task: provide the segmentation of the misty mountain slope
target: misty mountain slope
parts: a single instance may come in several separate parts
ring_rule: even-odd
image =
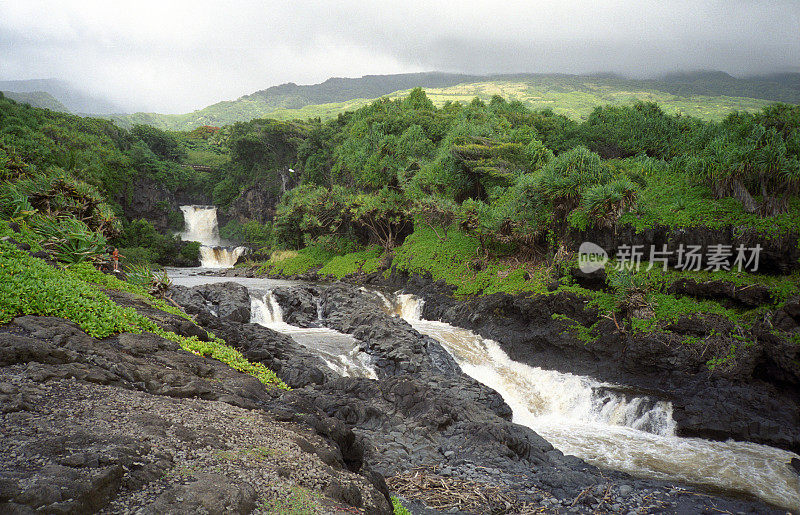
[[[360,78],[330,78],[321,84],[300,86],[290,83],[276,86],[241,97],[247,100],[257,100],[274,105],[279,108],[296,109],[307,105],[337,103],[355,99],[374,99],[401,90],[406,90],[420,86],[428,88],[446,87],[467,82],[486,80],[485,76],[431,72],[388,75],[367,75]]]
[[[106,99],[92,95],[69,83],[55,79],[35,79],[31,80],[16,80],[0,81],[0,91],[11,93],[10,98],[16,99],[13,94],[44,92],[50,95],[66,109],[54,109],[46,105],[40,105],[29,102],[33,105],[55,110],[62,110],[73,113],[82,114],[105,115],[124,112],[122,108]]]
[[[25,103],[29,104],[33,107],[48,109],[52,111],[65,112],[70,112],[69,109],[47,92],[42,91],[26,92],[20,92],[4,91],[3,94],[7,97],[19,103]]]
[[[669,113],[681,113],[710,120],[720,119],[733,110],[755,111],[773,101],[800,103],[800,85],[793,74],[738,79],[722,72],[697,72],[670,75],[659,79],[636,80],[607,75],[584,76],[531,74],[482,76],[431,73],[365,76],[357,79],[331,78],[321,84],[302,86],[291,83],[273,87],[244,96],[237,100],[220,102],[194,112],[180,115],[162,115],[153,112],[111,117],[124,126],[141,123],[172,130],[190,130],[202,125],[220,126],[256,118],[305,119],[314,117],[329,118],[348,110],[353,110],[383,96],[393,98],[404,96],[414,87],[424,87],[435,104],[441,105],[448,101],[470,102],[475,96],[488,101],[495,93],[537,109],[548,108],[576,119],[585,119],[596,106],[611,104],[630,104],[637,101],[656,101]]]

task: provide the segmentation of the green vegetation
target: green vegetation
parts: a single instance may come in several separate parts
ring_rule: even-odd
[[[235,369],[253,375],[265,384],[283,388],[287,387],[274,373],[260,364],[247,361],[238,351],[228,346],[220,339],[205,342],[193,337],[183,337],[162,329],[151,320],[139,314],[131,308],[124,308],[111,301],[96,282],[106,288],[120,289],[138,294],[144,298],[149,298],[143,289],[98,272],[92,268],[80,267],[59,270],[5,242],[0,242],[0,323],[7,323],[15,317],[28,314],[59,317],[73,321],[90,336],[102,338],[123,332],[152,332],[177,343],[185,350],[221,361]],[[186,317],[184,313],[159,300],[150,298],[150,302],[154,307]]]
[[[434,281],[442,280],[456,287],[455,295],[461,297],[479,294],[532,292],[545,293],[550,272],[546,265],[536,265],[532,263],[522,263],[501,259],[481,259],[479,239],[455,228],[441,231],[439,237],[432,229],[423,227],[417,229],[395,252],[392,264],[397,270],[419,273],[430,273]]]
[[[136,124],[129,132],[110,123],[34,109],[0,98],[0,212],[26,229],[14,238],[47,251],[63,264],[102,265],[105,246],[119,246],[130,262],[187,264],[196,259],[198,246],[158,233],[150,221],[123,218],[138,179],[154,180],[171,192],[201,192],[223,210],[231,206],[232,220],[220,230],[222,237],[247,244],[269,259],[258,264],[260,273],[287,276],[314,272],[331,279],[381,272],[420,273],[449,284],[459,298],[500,292],[530,295],[575,294],[623,331],[654,332],[690,314],[719,315],[744,328],[797,293],[797,263],[785,263],[783,277],[724,272],[649,271],[623,274],[608,267],[605,286],[582,287],[572,276],[576,243],[586,239],[620,243],[621,235],[649,231],[669,238],[686,230],[717,231],[738,242],[769,241],[790,254],[797,248],[800,211],[800,105],[738,104],[742,110],[727,114],[730,103],[720,103],[710,121],[677,112],[656,91],[671,91],[670,95],[712,95],[714,79],[722,82],[717,94],[763,90],[774,96],[795,94],[768,86],[700,75],[693,84],[684,77],[661,83],[596,77],[535,77],[498,78],[493,84],[464,84],[447,94],[417,89],[370,103],[326,121],[257,119],[221,127],[208,123],[184,134]],[[735,285],[768,284],[774,303],[753,310],[724,300],[675,295],[670,286],[685,278],[728,281]],[[532,96],[541,88],[575,101],[567,117],[554,108],[531,110]],[[557,312],[566,329],[585,341],[597,337],[597,323],[585,327]],[[158,288],[160,280],[143,267],[132,269],[142,288]],[[251,220],[240,221],[242,204],[267,206]],[[281,109],[304,108],[303,101],[285,96]],[[266,96],[257,94],[247,100],[256,104]],[[443,78],[438,87],[455,88]]]
[[[61,112],[69,112],[69,109],[50,94],[44,91],[26,92],[8,92],[2,92],[6,97],[15,101],[21,104],[28,104],[34,107]]]
[[[123,228],[119,236],[113,240],[114,245],[119,248],[125,262],[132,264],[168,264],[176,266],[192,266],[199,260],[199,242],[182,242],[179,237],[159,233],[149,220],[135,219],[131,221],[123,223]]]
[[[748,327],[771,306],[748,309],[717,299],[702,299],[674,294],[669,287],[681,278],[729,281],[736,285],[767,283],[774,297],[773,309],[797,292],[797,276],[755,276],[749,273],[661,271],[621,274],[609,267],[605,289],[586,289],[573,280],[575,238],[646,230],[679,231],[696,228],[781,243],[788,252],[797,247],[800,222],[800,106],[772,105],[755,114],[733,113],[718,123],[669,114],[653,103],[596,108],[583,124],[549,111],[531,111],[518,101],[509,102],[500,97],[439,107],[419,88],[400,100],[383,99],[326,123],[309,121],[302,131],[291,129],[296,156],[282,149],[281,162],[298,171],[300,185],[283,195],[271,227],[270,246],[274,249],[298,249],[277,253],[259,269],[264,274],[290,275],[315,271],[322,277],[339,279],[380,270],[424,274],[453,286],[456,297],[498,293],[549,295],[565,292],[578,295],[623,332],[658,332],[684,317],[720,315],[739,328]],[[597,323],[585,327],[557,312],[566,329],[587,342],[597,337]]]
[[[721,72],[700,72],[691,74],[678,74],[654,80],[636,80],[610,76],[540,75],[486,76],[454,75],[435,73],[369,76],[358,79],[330,79],[324,83],[310,86],[287,84],[244,96],[234,101],[223,101],[192,113],[177,115],[142,113],[112,117],[123,127],[145,124],[168,130],[190,130],[203,125],[222,126],[258,118],[270,118],[282,120],[331,119],[343,113],[364,107],[380,97],[403,98],[415,87],[423,87],[434,104],[440,108],[448,102],[469,103],[475,96],[486,102],[496,95],[519,102],[532,109],[551,109],[574,120],[585,120],[595,107],[606,105],[629,105],[642,101],[659,103],[666,112],[710,120],[720,120],[732,111],[756,111],[774,101],[800,103],[800,90],[769,78],[737,79]]]
[[[110,237],[142,245],[157,239],[163,247],[168,242],[174,245],[163,253],[170,253],[176,242],[155,232],[150,224],[142,221],[122,227],[117,216],[119,207],[108,200],[124,190],[125,183],[144,173],[155,177],[175,167],[157,159],[142,140],[137,140],[105,121],[86,119],[33,109],[0,98],[0,207],[3,217],[16,223],[21,232],[12,232],[7,223],[2,223],[2,235],[30,245],[33,250],[45,250],[55,260],[68,266],[62,269],[55,268],[8,243],[0,243],[0,323],[7,323],[16,316],[27,314],[55,316],[72,320],[91,336],[101,338],[122,332],[152,332],[178,343],[186,350],[217,359],[240,371],[252,374],[266,384],[286,387],[273,373],[261,365],[248,362],[241,354],[218,339],[206,342],[165,331],[130,308],[123,308],[111,301],[100,288],[123,289],[137,294],[159,309],[185,315],[162,301],[149,297],[144,289],[98,273],[89,263],[102,265]]]
[[[256,249],[272,246],[274,242],[273,233],[273,228],[271,222],[261,223],[255,220],[249,220],[245,223],[241,223],[235,220],[232,220],[219,229],[221,238],[231,241],[239,242],[251,248]]]
[[[306,488],[298,486],[293,486],[290,493],[286,498],[282,498],[265,501],[260,507],[267,513],[272,513],[282,515],[313,515],[319,512],[321,508],[319,501],[321,496]]]
[[[326,276],[341,279],[348,275],[360,273],[369,274],[378,271],[382,263],[383,255],[383,249],[378,246],[373,246],[362,251],[350,253],[340,256],[335,256],[328,261],[318,272],[321,276]]]
[[[298,251],[280,251],[273,253],[270,259],[263,264],[258,273],[282,276],[290,276],[304,273],[315,268],[320,267],[334,257],[334,254],[320,246],[314,246],[307,247]]]
[[[409,511],[405,508],[397,497],[393,496],[391,498],[393,509],[394,515],[411,515]]]
[[[172,189],[183,188],[189,190],[198,186],[193,171],[181,167],[176,161],[160,157],[135,133],[121,129],[108,120],[82,117],[40,109],[30,108],[7,99],[0,99],[0,169],[4,173],[0,178],[4,183],[24,181],[19,187],[24,189],[36,185],[29,193],[36,191],[45,194],[39,200],[45,212],[52,201],[67,202],[76,194],[85,197],[99,195],[117,216],[121,214],[123,205],[130,202],[135,181],[146,177]],[[156,146],[157,142],[168,147],[173,138],[164,132],[157,133],[151,128],[139,131],[161,152],[170,153],[164,148]],[[90,202],[86,209],[96,207]],[[149,137],[152,132],[158,137]]]

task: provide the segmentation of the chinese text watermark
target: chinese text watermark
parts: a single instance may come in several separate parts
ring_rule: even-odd
[[[730,270],[757,272],[759,265],[759,259],[762,248],[760,244],[750,247],[743,245],[736,246],[723,244],[710,245],[703,252],[703,246],[681,244],[675,249],[670,249],[665,243],[659,247],[651,244],[648,249],[645,245],[620,245],[615,252],[616,261],[614,266],[615,270],[639,270],[643,262],[647,262],[646,271],[659,266],[665,271],[671,261],[674,269],[685,271],[732,271]],[[583,242],[579,248],[578,255],[579,268],[586,274],[604,268],[609,259],[607,252],[598,245],[591,242]]]

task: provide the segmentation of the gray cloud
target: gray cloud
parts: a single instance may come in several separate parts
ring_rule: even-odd
[[[261,2],[147,1],[125,4],[118,2],[28,2],[0,2],[0,80],[53,77],[70,81],[94,93],[104,95],[128,109],[183,112],[284,82],[315,83],[330,77],[432,70],[474,73],[551,72],[578,73],[604,71],[643,76],[678,70],[715,69],[738,75],[783,70],[800,71],[800,4],[794,1],[703,0],[681,1],[626,0],[549,2],[431,1],[410,0],[400,3],[340,1],[334,2]]]

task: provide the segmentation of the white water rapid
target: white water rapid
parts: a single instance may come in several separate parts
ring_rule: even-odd
[[[234,247],[224,246],[219,234],[216,207],[212,206],[185,205],[181,207],[185,222],[185,230],[181,234],[181,238],[186,241],[195,241],[201,243],[200,252],[201,266],[209,268],[231,268],[242,254],[247,251],[246,247]]]
[[[734,492],[744,492],[789,509],[800,509],[800,477],[787,465],[796,454],[767,446],[733,441],[722,442],[676,437],[671,403],[624,395],[614,391],[613,386],[585,377],[545,370],[511,360],[496,342],[481,337],[470,331],[447,324],[421,319],[422,301],[411,295],[397,295],[393,303],[387,300],[387,308],[410,323],[416,330],[439,341],[468,375],[498,391],[513,410],[513,421],[531,428],[564,453],[574,455],[600,467],[625,471],[634,475],[681,481]]]
[[[251,291],[251,322],[259,324],[290,336],[301,345],[315,352],[334,372],[344,377],[359,377],[377,379],[375,371],[371,364],[369,355],[360,350],[356,339],[349,335],[325,327],[311,328],[303,328],[291,325],[283,321],[282,309],[270,290],[261,295]]]

